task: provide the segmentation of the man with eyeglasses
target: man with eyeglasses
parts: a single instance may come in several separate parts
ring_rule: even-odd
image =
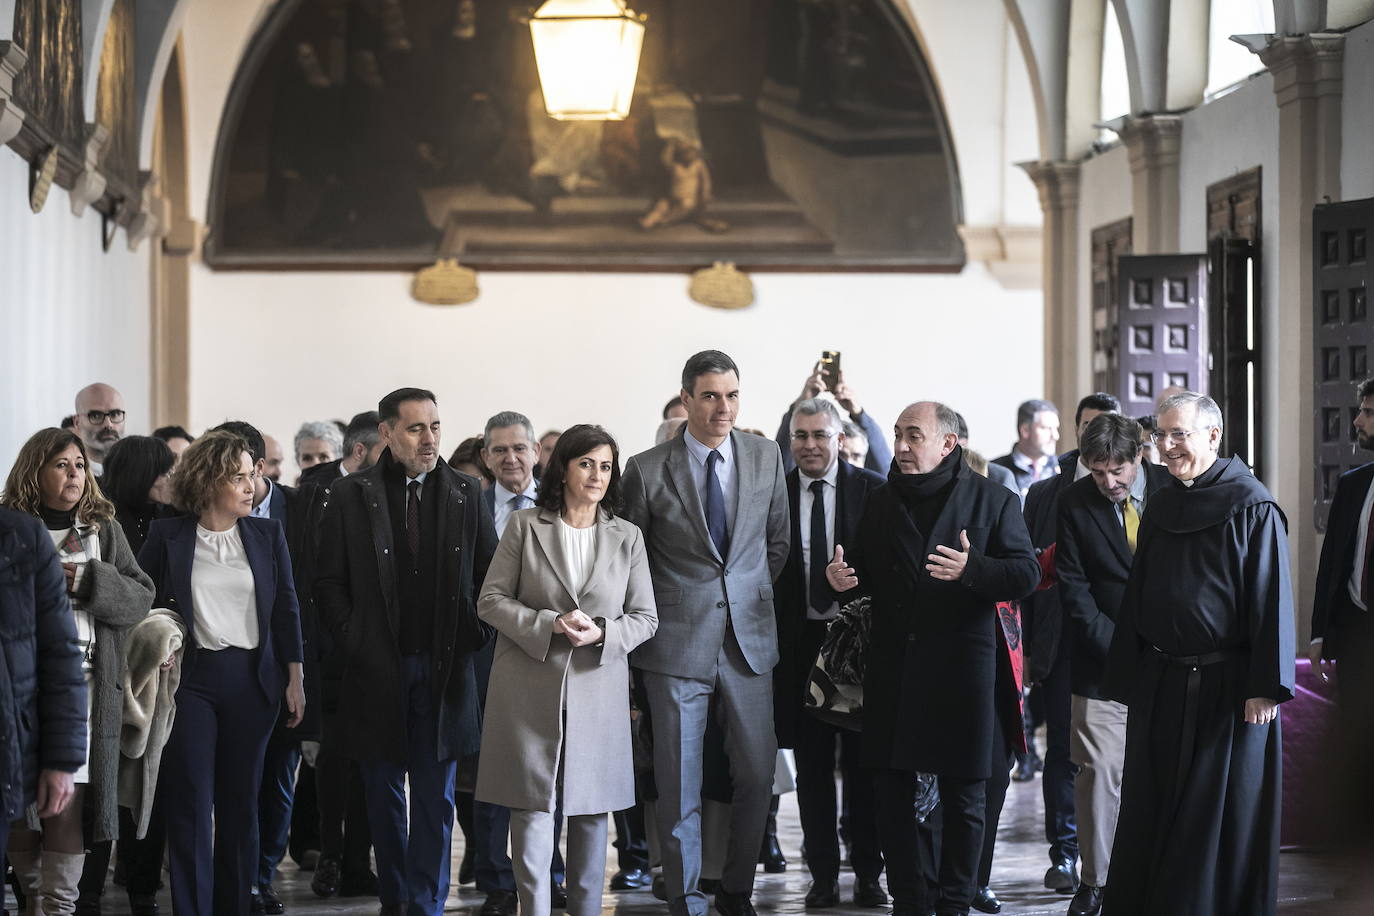
[[[1174,481],[1153,494],[1140,524],[1132,571],[1119,612],[1101,688],[1102,696],[1129,706],[1120,812],[1103,910],[1115,916],[1175,913],[1271,915],[1276,911],[1281,787],[1281,736],[1277,705],[1293,697],[1295,671],[1294,614],[1285,517],[1271,495],[1239,458],[1218,458],[1223,421],[1218,405],[1206,395],[1185,391],[1163,401],[1154,434]]]
[[[815,398],[798,401],[790,418],[790,452],[796,466],[785,476],[791,520],[791,552],[775,587],[780,661],[774,672],[775,722],[779,746],[794,748],[797,770],[797,799],[812,885],[804,900],[808,909],[838,906],[840,899],[838,879],[841,865],[835,778],[837,751],[848,805],[847,827],[851,864],[855,873],[854,904],[863,907],[882,907],[889,901],[879,883],[883,862],[878,838],[871,777],[860,768],[860,734],[825,723],[802,710],[807,681],[829,623],[840,609],[824,572],[836,544],[850,544],[871,492],[886,483],[882,476],[839,459],[847,440],[840,412],[831,400]]]
[[[90,463],[89,472],[99,478],[103,473],[103,462],[110,447],[124,435],[126,417],[125,404],[121,393],[112,386],[102,383],[94,383],[81,389],[75,397],[75,430],[85,445]]]

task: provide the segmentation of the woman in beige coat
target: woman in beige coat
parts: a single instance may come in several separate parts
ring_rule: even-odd
[[[567,874],[568,912],[574,916],[596,916],[601,910],[607,839],[607,813],[635,804],[628,695],[628,654],[656,632],[657,619],[648,563],[640,529],[612,513],[619,502],[620,471],[617,445],[599,426],[578,425],[562,435],[542,479],[537,507],[512,514],[489,569],[478,605],[478,615],[498,631],[486,704],[476,791],[478,800],[511,808],[511,854],[523,916],[542,916],[548,909],[556,801],[561,794],[568,835]]]

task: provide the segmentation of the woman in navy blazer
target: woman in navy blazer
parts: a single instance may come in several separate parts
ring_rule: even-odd
[[[255,847],[253,832],[263,755],[284,698],[293,728],[303,716],[302,642],[298,606],[284,530],[278,521],[251,517],[254,469],[246,441],[228,432],[210,432],[184,451],[174,481],[176,504],[189,515],[153,522],[138,561],[157,586],[155,605],[178,612],[188,632],[172,732],[163,751],[158,789],[165,814],[173,909],[177,916],[248,916]]]

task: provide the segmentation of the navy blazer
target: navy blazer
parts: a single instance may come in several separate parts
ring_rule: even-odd
[[[1326,659],[1340,658],[1342,637],[1351,624],[1358,624],[1367,612],[1360,612],[1348,595],[1348,584],[1354,569],[1356,548],[1359,536],[1359,519],[1364,501],[1374,477],[1374,463],[1369,463],[1343,474],[1339,479],[1331,504],[1317,572],[1311,624],[1311,637],[1324,639],[1323,654]]]
[[[286,664],[303,661],[300,615],[284,528],[277,520],[245,517],[236,522],[254,579],[259,630],[258,681],[269,701],[278,700],[286,686]],[[191,515],[154,521],[137,561],[153,580],[156,588],[155,607],[166,607],[178,613],[187,628],[189,645],[195,645],[194,611],[191,589],[197,519]],[[192,654],[188,653],[186,665],[193,665]]]

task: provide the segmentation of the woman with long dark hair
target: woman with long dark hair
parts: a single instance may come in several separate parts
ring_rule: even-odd
[[[600,426],[578,425],[563,433],[545,470],[536,507],[512,513],[487,573],[477,614],[499,632],[486,702],[476,799],[511,808],[512,859],[522,914],[548,911],[556,802],[560,796],[568,825],[567,912],[573,916],[595,916],[602,910],[608,813],[633,806],[635,798],[630,729],[628,654],[657,631],[657,616],[643,537],[638,527],[614,514],[620,503],[620,470],[615,440]]]
[[[173,472],[176,456],[167,443],[159,438],[140,436],[127,436],[115,443],[108,451],[103,467],[103,490],[115,507],[115,515],[135,555],[141,549],[152,521],[171,513]]]
[[[154,595],[151,580],[139,567],[114,516],[114,509],[89,471],[87,452],[81,439],[72,432],[51,427],[34,434],[20,450],[6,482],[2,503],[43,520],[61,562],[83,659],[83,671],[89,695],[89,743],[85,764],[75,773],[76,793],[71,806],[42,822],[41,835],[23,828],[12,833],[9,858],[25,887],[31,909],[51,915],[74,912],[88,844],[107,843],[118,834],[117,781],[123,706],[124,645],[128,629],[147,615]],[[82,805],[92,813],[90,837],[83,832]]]

